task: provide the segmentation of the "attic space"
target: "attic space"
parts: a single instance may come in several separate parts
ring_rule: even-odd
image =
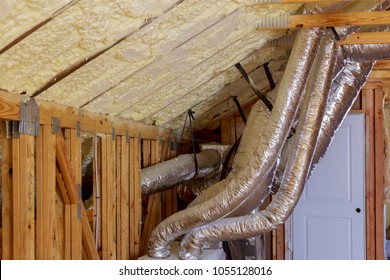
[[[390,258],[390,0],[126,0],[1,0],[0,5],[0,130],[1,193],[0,254],[2,260],[205,260],[309,260],[348,259],[381,260]]]

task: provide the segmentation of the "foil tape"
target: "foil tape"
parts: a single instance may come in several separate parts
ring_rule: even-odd
[[[298,32],[286,70],[281,82],[275,105],[256,150],[245,168],[237,174],[232,173],[220,184],[227,184],[224,191],[195,207],[188,208],[169,217],[157,226],[152,233],[149,242],[149,256],[155,258],[164,258],[170,256],[169,243],[178,237],[194,229],[211,223],[227,215],[238,207],[251,193],[272,171],[296,114],[299,100],[312,64],[317,50],[317,45],[324,30],[315,28],[302,30]],[[246,129],[255,129],[248,126]]]

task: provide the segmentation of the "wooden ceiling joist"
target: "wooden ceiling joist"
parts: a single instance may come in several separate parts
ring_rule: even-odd
[[[364,33],[357,33],[353,34],[344,40],[339,42],[340,45],[344,45],[365,44],[386,44],[390,43],[390,32],[366,32]]]
[[[390,79],[390,70],[373,70],[371,73],[369,78],[372,80],[373,79]]]
[[[375,12],[358,12],[340,13],[318,14],[293,15],[283,14],[277,19],[271,18],[265,21],[258,26],[257,30],[282,29],[308,28],[315,27],[332,27],[356,25],[362,26],[369,25],[381,25],[390,24],[390,11],[377,11]]]

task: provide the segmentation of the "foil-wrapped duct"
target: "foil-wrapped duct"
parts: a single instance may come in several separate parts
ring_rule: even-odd
[[[347,1],[337,2],[331,1],[329,2],[324,2],[326,3],[321,2],[315,3],[306,3],[304,7],[304,14],[319,14],[333,12],[337,11],[345,7],[350,4],[351,4],[351,1]]]
[[[326,106],[329,91],[335,67],[336,55],[336,45],[332,35],[328,32],[321,42],[308,83],[303,106],[300,114],[297,134],[294,135],[294,142],[296,148],[289,158],[285,174],[283,178],[281,188],[267,208],[255,214],[233,218],[222,219],[212,224],[195,230],[184,237],[179,254],[179,258],[184,259],[198,259],[202,249],[205,244],[214,243],[219,240],[233,240],[257,236],[264,233],[269,232],[281,224],[288,218],[300,197],[310,169],[312,157],[316,146],[320,126]]]
[[[369,61],[381,60],[390,58],[390,44],[366,44],[362,45],[347,45],[343,46],[347,60],[350,61],[360,62]]]
[[[195,207],[188,208],[169,217],[157,226],[152,233],[149,242],[149,256],[155,258],[164,258],[170,256],[169,243],[178,237],[194,229],[208,224],[227,215],[238,207],[252,192],[272,171],[296,114],[299,100],[312,64],[317,48],[318,43],[323,31],[315,27],[315,29],[305,29],[298,32],[286,70],[281,82],[275,106],[263,134],[249,163],[242,171],[237,174],[233,173],[219,183],[227,185],[223,191],[212,198]],[[257,129],[247,126],[246,129]]]
[[[197,171],[195,165],[195,160],[193,154],[180,155],[173,159],[142,169],[141,174],[141,186],[143,194],[147,195],[166,190],[186,181],[193,179],[200,178],[218,171],[221,164],[221,158],[220,153],[216,150],[204,150],[197,154],[196,153]]]
[[[247,126],[251,127],[255,127],[257,129],[245,129],[242,134],[241,139],[240,145],[234,158],[231,173],[237,173],[245,167],[249,162],[251,156],[255,150],[257,146],[258,142],[261,137],[265,127],[270,114],[269,110],[265,106],[263,102],[260,100],[254,104],[248,117]],[[218,193],[223,191],[223,184],[215,184],[206,190],[191,203],[190,203],[189,207],[195,206],[209,199],[214,196]]]
[[[316,165],[324,155],[328,149],[333,139],[335,134],[355,101],[365,83],[366,82],[374,64],[372,61],[358,63],[348,62],[342,71],[333,82],[331,86],[331,92],[320,131],[317,148],[316,148],[312,164],[312,171]]]

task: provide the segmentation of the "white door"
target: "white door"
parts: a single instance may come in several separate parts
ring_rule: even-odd
[[[319,163],[306,185],[299,202],[292,215],[293,259],[339,260],[344,259],[365,259],[365,161],[365,145],[364,114],[349,114],[341,126],[324,158]]]

